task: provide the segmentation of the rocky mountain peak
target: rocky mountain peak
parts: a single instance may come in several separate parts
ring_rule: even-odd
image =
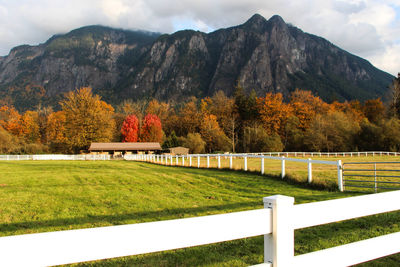
[[[39,104],[55,105],[61,93],[73,90],[82,86],[90,86],[109,103],[118,104],[124,99],[156,98],[162,100],[176,99],[181,100],[192,96],[201,97],[213,95],[217,90],[222,90],[229,95],[233,94],[235,86],[239,81],[246,93],[254,90],[260,97],[267,92],[280,92],[287,98],[295,88],[311,90],[326,101],[359,99],[364,100],[383,96],[387,87],[394,77],[373,67],[370,63],[335,46],[322,38],[317,38],[294,27],[289,27],[280,16],[275,15],[268,20],[256,13],[245,24],[225,29],[221,29],[209,34],[187,30],[165,35],[138,31],[130,31],[100,26],[89,26],[80,28],[63,35],[56,35],[43,44],[36,46],[21,46],[12,50],[8,56],[0,57],[0,104],[5,101],[21,110],[34,107]],[[26,90],[30,86],[40,86],[46,93],[45,98],[41,94],[33,95],[32,90]]]
[[[282,17],[278,15],[275,15],[271,17],[268,21],[270,23],[278,25],[286,25],[286,24]]]
[[[252,24],[259,25],[265,23],[267,20],[262,16],[258,14],[254,14],[251,18],[247,20],[245,24],[251,25]]]

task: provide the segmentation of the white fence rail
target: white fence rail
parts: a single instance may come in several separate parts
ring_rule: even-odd
[[[399,152],[376,151],[366,151],[364,152],[274,152],[256,153],[252,153],[255,154],[264,155],[275,156],[279,156],[277,157],[283,156],[290,157],[288,156],[295,157],[355,157],[376,156],[399,156],[400,154]]]
[[[64,264],[154,252],[226,241],[255,236],[264,235],[264,263],[256,266],[272,266],[276,267],[297,266],[347,266],[400,252],[400,232],[306,254],[294,256],[294,230],[332,222],[398,210],[400,209],[400,191],[394,191],[385,193],[305,204],[293,205],[295,198],[283,196],[264,197],[264,209],[183,219],[136,224],[54,232],[3,237],[0,238],[0,266],[44,266]]]
[[[133,154],[129,155],[125,155],[123,159],[127,160],[144,161],[167,165],[178,165],[185,166],[185,158],[189,163],[189,167],[193,167],[193,159],[197,159],[197,168],[200,168],[200,158],[206,158],[206,167],[210,168],[210,158],[217,158],[218,163],[217,168],[221,168],[221,158],[229,158],[229,168],[233,169],[233,159],[242,158],[244,162],[244,170],[247,171],[247,162],[248,158],[257,158],[261,159],[261,174],[265,174],[265,167],[264,160],[267,159],[277,160],[281,161],[281,179],[285,178],[286,174],[286,161],[307,163],[308,176],[307,179],[308,183],[312,183],[312,164],[318,164],[333,165],[337,167],[337,181],[339,190],[343,192],[343,187],[342,164],[341,160],[334,161],[318,160],[314,160],[310,158],[306,159],[292,158],[288,158],[284,156],[280,157],[262,155],[252,154],[201,154],[179,155],[174,156],[170,155],[139,154]]]
[[[60,154],[41,154],[37,155],[0,155],[0,161],[3,160],[10,160],[14,161],[23,160],[110,160],[110,155],[102,154],[103,155],[81,154],[74,155]]]

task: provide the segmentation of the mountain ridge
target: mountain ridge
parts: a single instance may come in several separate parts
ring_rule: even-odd
[[[40,104],[54,105],[59,99],[61,94],[83,86],[90,86],[107,101],[116,104],[124,99],[155,98],[161,100],[183,100],[191,96],[202,97],[209,96],[221,89],[228,95],[232,95],[238,82],[247,93],[254,89],[260,97],[268,92],[281,93],[286,97],[296,88],[311,90],[327,101],[356,99],[363,100],[384,96],[387,92],[387,87],[394,77],[374,67],[367,61],[339,48],[324,38],[304,32],[300,29],[285,23],[281,16],[275,15],[268,20],[256,13],[243,24],[207,33],[191,30],[184,30],[169,34],[125,30],[97,25],[85,26],[61,35],[54,35],[44,43],[36,46],[23,45],[13,48],[8,55],[0,58],[0,104],[11,104],[20,109],[30,108]],[[27,87],[38,89],[26,92]]]

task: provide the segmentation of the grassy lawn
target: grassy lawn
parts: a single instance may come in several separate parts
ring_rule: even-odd
[[[383,166],[379,164],[377,168],[390,169],[395,169],[400,171],[400,157],[390,156],[380,156],[378,155],[374,157],[370,156],[336,157],[322,157],[316,156],[312,158],[313,160],[334,161],[340,160],[344,163],[349,164],[353,162],[398,162],[398,164],[386,164]],[[312,167],[313,183],[319,185],[326,186],[337,187],[337,167],[332,165],[318,164],[313,164]],[[307,163],[294,162],[286,161],[286,174],[290,176],[290,178],[300,182],[306,182],[308,174],[307,169]],[[281,160],[265,159],[265,174],[277,176],[281,174]],[[261,172],[261,159],[257,158],[248,158],[248,171]],[[238,158],[233,158],[233,169],[238,170],[244,170],[244,158]],[[225,169],[229,169],[229,156],[221,157],[221,168]],[[216,157],[210,157],[210,168],[217,168],[218,162]],[[201,168],[206,168],[207,164],[207,160],[204,156],[200,161]],[[400,176],[400,173],[382,172],[378,171],[378,175],[395,175]],[[388,181],[395,181],[399,182],[400,178],[384,178]],[[197,158],[193,158],[192,162],[192,166],[197,167]],[[353,179],[371,180],[371,178],[350,177]],[[399,185],[380,184],[382,186],[391,187],[395,186],[400,187]],[[363,168],[373,169],[373,165],[363,166]],[[184,166],[189,166],[189,160],[185,159]],[[359,188],[349,187],[348,190],[362,190]],[[182,160],[180,157],[178,165],[182,167]],[[373,189],[366,189],[361,191],[373,192]],[[357,173],[360,174],[373,174],[373,172],[367,172],[365,173]],[[346,165],[350,168],[355,168],[355,165]],[[371,186],[374,184],[368,183],[360,184]],[[296,157],[300,159],[306,159],[309,157]],[[348,182],[349,186],[351,184],[357,185],[357,183],[352,183]],[[347,174],[356,174],[354,171]],[[175,157],[173,161],[176,165]]]
[[[0,162],[0,235],[4,236],[31,233],[155,221],[262,208],[262,197],[279,194],[296,197],[296,204],[352,196],[358,193],[344,193],[311,189],[301,185],[289,183],[278,178],[249,173],[225,170],[170,167],[140,162],[112,161],[99,161],[95,162],[83,161],[68,162],[54,161],[22,161],[18,162]],[[78,264],[78,266],[245,266],[263,262],[263,237],[258,237],[173,251]],[[295,249],[297,255],[399,230],[400,213],[396,212],[295,231]],[[400,261],[399,254],[374,261],[367,266],[396,266]]]

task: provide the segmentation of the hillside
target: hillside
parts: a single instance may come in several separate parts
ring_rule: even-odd
[[[260,97],[267,92],[281,92],[285,97],[296,88],[311,90],[326,101],[358,99],[362,100],[384,96],[390,83],[394,77],[374,67],[370,63],[339,48],[323,38],[306,33],[295,27],[285,23],[281,17],[274,16],[268,20],[259,15],[255,15],[242,25],[216,31],[208,34],[189,30],[176,32],[171,35],[137,31],[130,31],[99,26],[89,26],[74,30],[67,34],[54,36],[44,43],[37,46],[20,46],[11,50],[9,55],[0,58],[0,104],[11,104],[22,110],[34,107],[40,103],[44,105],[53,105],[57,103],[61,94],[83,86],[90,86],[108,102],[118,104],[124,99],[156,98],[160,100],[181,100],[191,96],[203,97],[212,95],[216,90],[222,90],[231,96],[238,81],[248,93],[254,89]]]

